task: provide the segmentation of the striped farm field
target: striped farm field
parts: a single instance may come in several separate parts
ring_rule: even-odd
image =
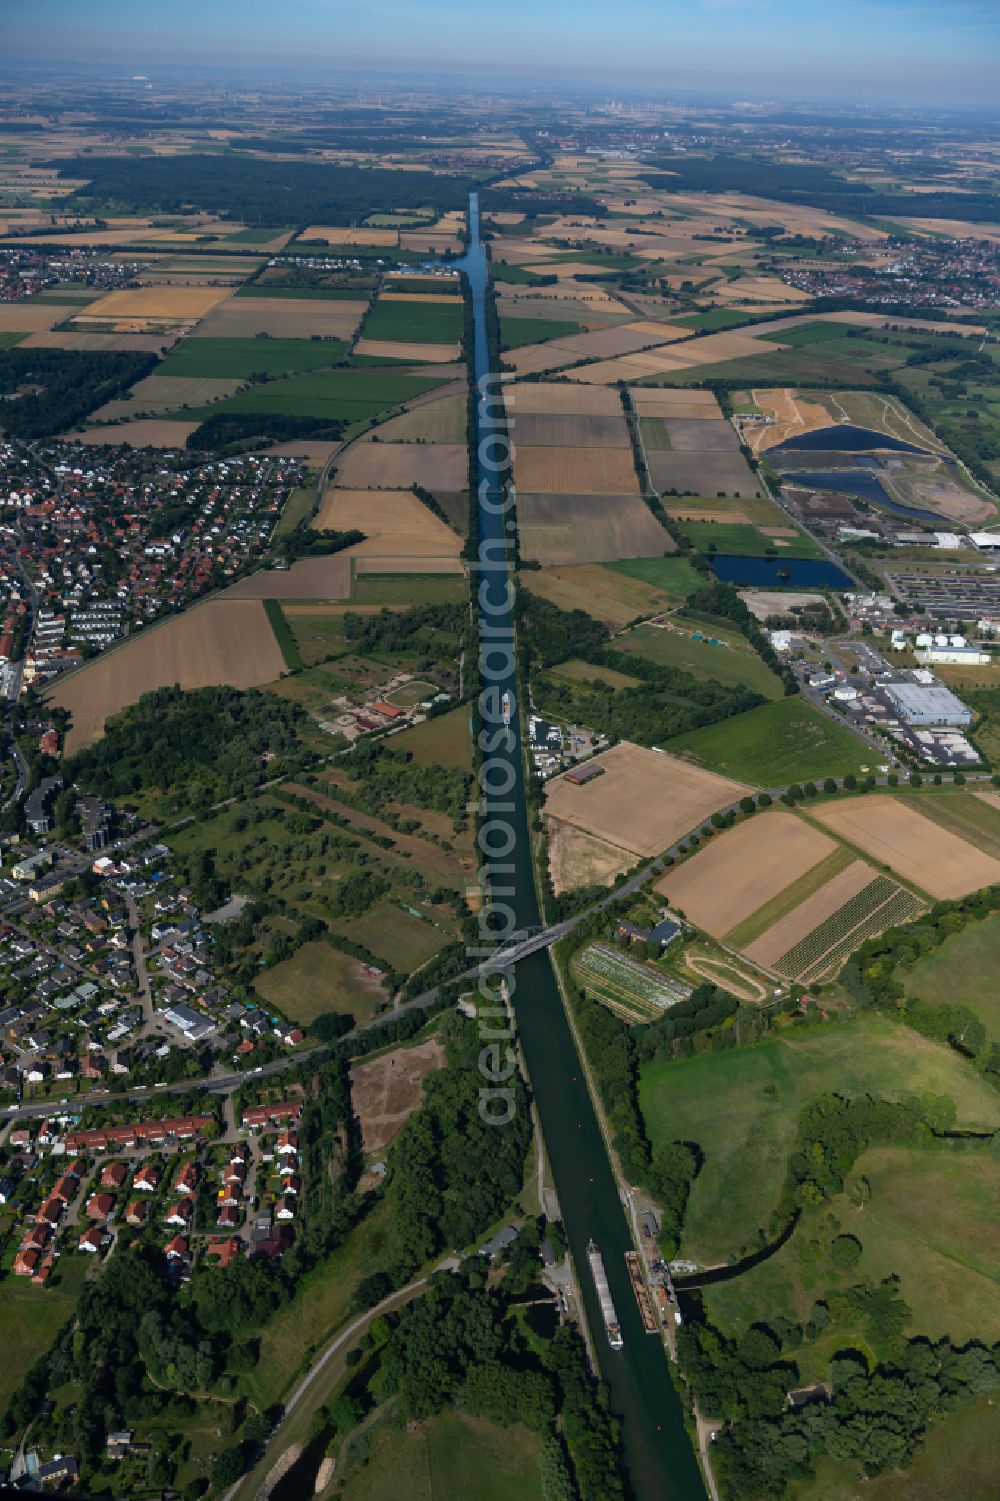
[[[573,975],[585,993],[599,1001],[626,1022],[643,1022],[659,1018],[666,1009],[687,998],[691,993],[690,988],[645,964],[631,958],[609,944],[598,942],[592,944],[572,959]]]
[[[925,904],[911,892],[885,876],[878,876],[857,894],[773,963],[772,968],[783,977],[809,983],[829,976],[866,939],[876,937],[892,926],[914,920]]]

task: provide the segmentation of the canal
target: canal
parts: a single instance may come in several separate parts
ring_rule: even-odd
[[[636,1501],[704,1501],[705,1491],[698,1463],[683,1424],[681,1402],[671,1380],[667,1357],[660,1338],[644,1334],[623,1258],[633,1242],[548,955],[543,951],[518,964],[513,979],[513,1005],[520,1039],[565,1226],[584,1300],[602,1377],[609,1388],[612,1406],[621,1423],[628,1486]],[[505,676],[489,682],[515,699],[514,747],[504,752],[513,778],[512,790],[501,797],[487,795],[487,811],[510,826],[513,838],[513,905],[518,929],[540,923],[532,869],[520,746],[522,723],[513,669]],[[474,313],[474,365],[477,384],[490,375],[486,326],[488,267],[480,236],[477,194],[470,194],[470,240],[467,254],[457,264],[469,277]],[[480,551],[510,535],[510,518],[502,513],[500,484],[482,461],[495,425],[487,398],[477,408]],[[600,1245],[624,1339],[624,1348],[616,1353],[609,1347],[586,1256],[590,1237]],[[479,593],[482,634],[512,626],[507,574],[485,572],[472,582]],[[508,406],[515,441],[517,412]]]

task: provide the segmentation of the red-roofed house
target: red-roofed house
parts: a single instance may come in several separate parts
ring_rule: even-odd
[[[240,1255],[241,1243],[237,1237],[228,1237],[224,1239],[210,1242],[207,1247],[207,1255],[217,1258],[221,1266],[226,1266]]]
[[[182,1260],[186,1258],[188,1250],[188,1241],[183,1236],[176,1236],[167,1242],[164,1248],[165,1255],[172,1260]]]
[[[101,1174],[100,1181],[101,1188],[118,1189],[123,1185],[127,1176],[127,1170],[124,1164],[117,1162],[106,1164]]]
[[[275,1218],[279,1220],[287,1221],[295,1218],[295,1205],[293,1200],[287,1196],[282,1196],[277,1202],[275,1210]]]
[[[100,1229],[93,1227],[83,1232],[79,1240],[79,1248],[82,1252],[95,1253],[100,1251],[105,1239]]]
[[[217,1219],[217,1224],[220,1229],[234,1229],[240,1223],[240,1213],[238,1207],[234,1204],[222,1204],[219,1209]]]
[[[186,1197],[182,1197],[171,1206],[165,1218],[165,1223],[183,1228],[188,1224],[192,1216],[194,1208],[193,1199]]]
[[[179,1172],[174,1183],[175,1191],[182,1193],[188,1193],[193,1192],[197,1185],[197,1168],[193,1162],[188,1162]]]
[[[98,1193],[91,1196],[86,1205],[86,1213],[89,1218],[96,1221],[104,1221],[113,1210],[115,1201],[113,1196],[108,1193]]]
[[[33,1275],[40,1259],[40,1251],[32,1249],[27,1250],[19,1250],[13,1264],[14,1275],[25,1276]]]
[[[135,1176],[133,1183],[133,1189],[149,1192],[155,1192],[160,1182],[160,1171],[154,1164],[145,1164]]]
[[[132,1226],[142,1226],[147,1219],[149,1206],[147,1201],[135,1198],[128,1206],[126,1213],[126,1223]]]

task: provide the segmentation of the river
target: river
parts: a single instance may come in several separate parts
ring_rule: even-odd
[[[522,1049],[602,1375],[609,1388],[612,1407],[621,1422],[628,1487],[636,1501],[703,1501],[706,1493],[698,1463],[684,1427],[680,1398],[674,1388],[661,1339],[644,1334],[623,1257],[633,1247],[626,1217],[547,952],[540,952],[516,966],[513,1005]],[[515,747],[506,753],[514,786],[502,799],[487,797],[487,813],[496,812],[513,831],[514,906],[518,929],[540,923],[531,862],[520,745],[522,731],[520,706],[514,706]],[[480,237],[477,194],[471,194],[469,252],[456,264],[469,278],[473,304],[475,337],[474,364],[477,383],[489,374],[486,317],[488,266]],[[480,485],[479,541],[499,544],[509,524],[495,507],[502,495],[495,479],[482,465],[483,446],[495,427],[486,401],[480,401],[477,413]],[[609,1347],[586,1257],[586,1246],[592,1236],[601,1248],[625,1346],[617,1353]],[[481,623],[483,631],[512,625],[505,574],[482,574]],[[496,685],[516,696],[514,671]],[[516,409],[511,413],[516,440]]]

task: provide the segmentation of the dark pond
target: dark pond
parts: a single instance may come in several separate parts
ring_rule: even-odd
[[[858,452],[870,449],[878,449],[914,453],[927,452],[920,447],[869,429],[848,424],[839,424],[794,437],[775,447],[774,453],[798,450],[817,450],[837,452]]]
[[[827,490],[867,500],[873,505],[892,514],[941,526],[942,518],[933,512],[901,504],[889,496],[880,480],[868,469],[828,470],[785,472],[782,476],[783,483],[821,490]]]
[[[849,577],[833,563],[825,559],[771,558],[713,554],[707,560],[720,581],[752,587],[802,589],[828,588],[850,591],[855,587]]]

